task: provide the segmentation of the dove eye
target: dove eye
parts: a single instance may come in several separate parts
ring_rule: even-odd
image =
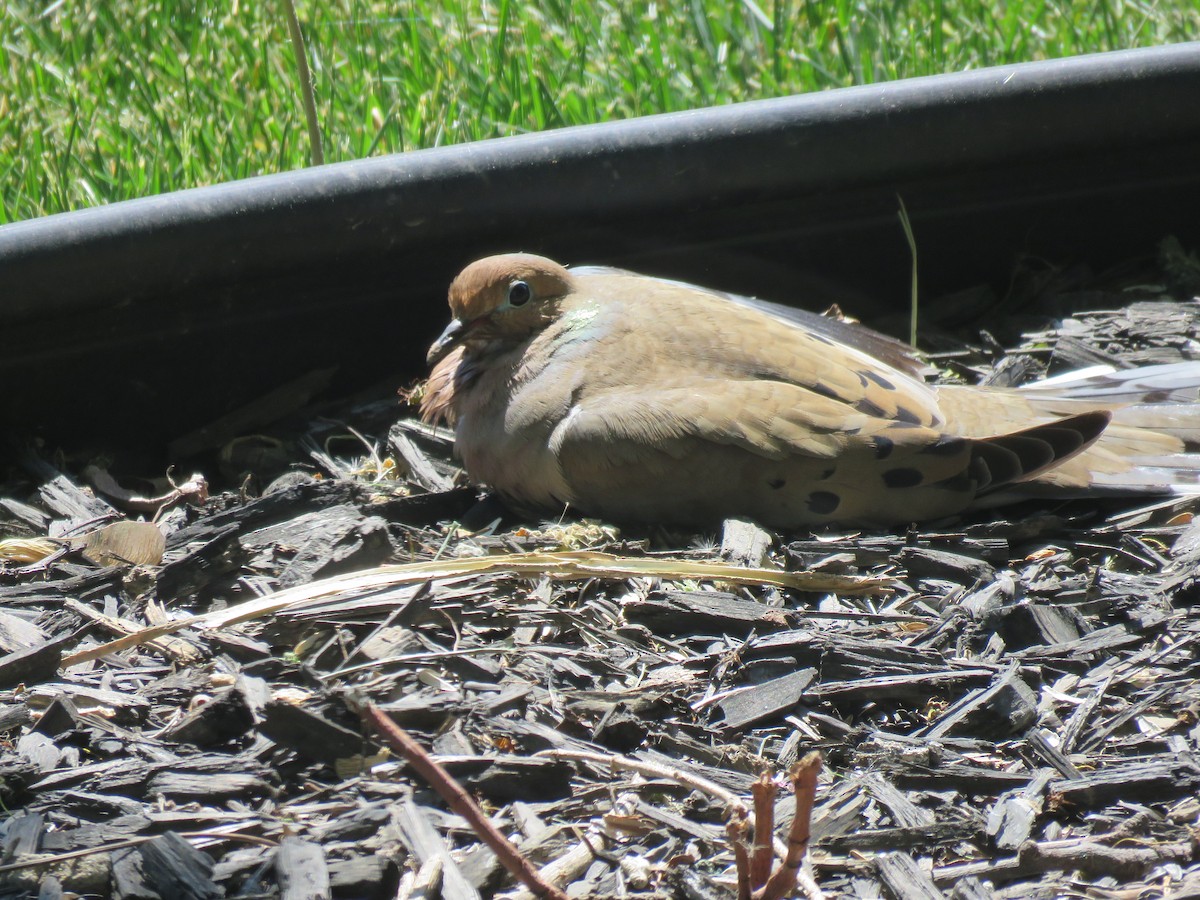
[[[532,290],[526,282],[517,280],[508,287],[507,301],[510,306],[515,307],[520,307],[530,300],[532,296]]]

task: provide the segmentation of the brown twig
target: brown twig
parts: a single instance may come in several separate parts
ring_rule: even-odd
[[[503,866],[536,896],[553,900],[567,900],[567,895],[558,888],[546,882],[537,870],[504,835],[499,832],[467,792],[409,735],[373,704],[368,704],[362,714],[365,721],[385,742],[411,765],[445,801],[455,813],[463,817],[478,836],[496,855]]]
[[[161,496],[146,497],[123,488],[103,467],[89,464],[82,472],[95,489],[111,498],[124,508],[134,512],[153,513],[155,521],[162,512],[181,501],[197,506],[203,506],[209,499],[208,487],[205,477],[199,473],[195,473],[184,483],[176,484],[169,469],[166,478],[172,489]]]
[[[811,835],[811,815],[815,800],[817,779],[822,763],[821,754],[811,751],[791,768],[789,776],[793,786],[796,803],[795,811],[788,837],[786,855],[782,865],[771,876],[762,890],[755,893],[754,900],[779,900],[790,895],[798,881],[803,881],[801,871]],[[815,883],[805,883],[803,887],[809,896],[821,896],[820,892]]]
[[[753,890],[758,890],[767,883],[773,864],[774,807],[776,792],[775,782],[769,774],[764,771],[751,787],[754,809],[754,831],[749,880]]]
[[[746,837],[749,830],[749,826],[745,816],[730,816],[726,824],[726,834],[735,859],[735,869],[737,880],[737,894],[738,900],[751,900],[752,896],[751,869],[750,859],[746,844]]]

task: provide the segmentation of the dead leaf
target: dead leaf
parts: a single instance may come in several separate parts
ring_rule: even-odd
[[[82,548],[83,555],[100,566],[107,566],[124,564],[135,565],[156,565],[161,564],[165,547],[165,538],[156,525],[146,522],[121,521],[108,524],[86,536]]]

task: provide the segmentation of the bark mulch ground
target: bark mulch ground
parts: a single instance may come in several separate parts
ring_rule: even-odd
[[[303,410],[259,433],[252,421],[208,458],[208,476],[155,486],[136,481],[114,461],[27,446],[0,486],[0,801],[0,896],[466,898],[521,892],[504,864],[541,868],[572,897],[736,897],[738,853],[754,890],[771,867],[769,850],[755,852],[746,811],[780,844],[812,834],[797,893],[835,897],[1200,897],[1200,653],[1200,527],[1186,503],[1033,506],[896,533],[771,534],[732,520],[716,536],[622,530],[591,521],[517,522],[460,482],[447,435],[406,418],[394,397]],[[1026,265],[1007,298],[1009,331],[966,343],[950,336],[973,299],[994,309],[998,299],[969,291],[923,310],[928,345],[950,376],[1015,381],[1104,359],[1122,365],[1196,357],[1200,304],[1187,256],[1167,254],[1138,284]],[[433,790],[459,784],[517,850],[496,855],[463,810]],[[369,720],[381,713],[441,764],[442,777],[390,750]],[[822,758],[811,821],[786,775],[815,750]]]

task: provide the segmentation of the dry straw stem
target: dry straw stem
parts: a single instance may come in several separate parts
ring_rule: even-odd
[[[570,885],[586,874],[587,869],[596,858],[609,856],[609,849],[614,840],[610,833],[622,830],[621,821],[636,817],[637,795],[630,790],[616,796],[608,810],[602,812],[583,828],[573,825],[572,829],[580,840],[571,849],[542,866],[539,871],[544,880],[559,885]],[[527,890],[522,889],[511,893],[496,895],[504,900],[531,900],[532,894]]]
[[[140,626],[128,620],[104,614],[72,598],[64,598],[64,606],[82,617],[116,634],[125,636],[137,633],[141,630]],[[163,639],[149,642],[155,651],[174,661],[186,664],[195,664],[201,662],[203,657],[198,648],[183,640],[168,637]]]
[[[743,585],[767,585],[804,591],[855,594],[884,592],[895,583],[893,578],[881,576],[847,576],[813,572],[787,572],[762,568],[747,568],[723,563],[662,558],[624,557],[593,551],[535,552],[389,565],[361,572],[341,575],[272,593],[223,610],[185,618],[146,628],[134,634],[72,654],[62,662],[67,667],[137,646],[184,628],[215,629],[276,614],[308,602],[374,592],[420,582],[474,575],[505,574],[527,578],[548,577],[561,580],[644,577],[672,580],[707,580]]]
[[[666,779],[709,795],[725,803],[729,820],[746,820],[749,816],[749,809],[738,795],[719,785],[702,777],[691,774],[682,770],[618,755],[559,749],[552,749],[535,753],[536,757],[590,762],[617,770],[631,771],[648,777]]]
[[[63,547],[62,542],[49,538],[11,538],[0,540],[0,562],[11,562],[23,564],[29,564],[36,563],[57,552]]]
[[[81,849],[52,854],[38,854],[33,858],[18,859],[0,866],[0,876],[30,868],[43,868],[90,856],[111,853],[124,849],[136,847],[156,839],[159,835],[144,835]],[[217,829],[191,832],[179,832],[179,836],[188,839],[209,839],[217,841],[235,841],[257,845],[273,849],[279,845],[277,841],[257,835],[252,835]]]

